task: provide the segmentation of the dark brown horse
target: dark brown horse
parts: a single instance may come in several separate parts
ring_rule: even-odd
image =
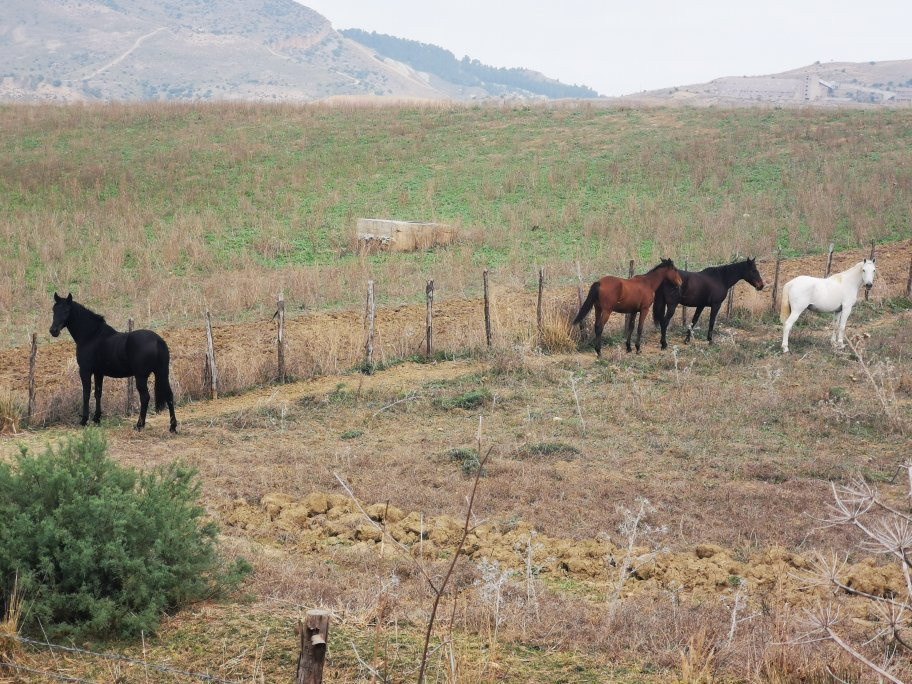
[[[629,280],[611,276],[606,276],[593,283],[587,297],[574,320],[574,325],[583,320],[591,308],[595,307],[595,348],[597,356],[601,358],[601,341],[603,329],[612,312],[632,314],[628,322],[626,332],[626,350],[631,352],[631,340],[634,321],[639,313],[636,344],[637,353],[639,353],[644,321],[644,317],[653,303],[655,291],[666,281],[676,288],[680,287],[682,280],[672,260],[664,258],[658,265],[645,274],[635,276]]]
[[[683,283],[680,288],[672,288],[664,285],[657,290],[653,307],[653,316],[655,323],[661,327],[661,346],[664,350],[667,346],[666,335],[667,328],[678,304],[696,308],[691,322],[687,327],[685,342],[690,343],[694,327],[705,307],[710,307],[710,314],[707,335],[707,340],[711,345],[716,317],[732,286],[743,279],[758,290],[763,290],[764,283],[753,258],[721,266],[709,267],[699,272],[680,271]]]

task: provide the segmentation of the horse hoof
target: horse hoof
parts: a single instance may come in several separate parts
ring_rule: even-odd
[[[176,423],[169,426],[169,432],[176,434],[177,432],[177,427]]]
[[[139,424],[138,424],[134,426],[134,430],[138,432],[142,431],[142,430],[144,426]]]

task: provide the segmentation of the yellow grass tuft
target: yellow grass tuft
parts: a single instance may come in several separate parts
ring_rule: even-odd
[[[0,393],[0,435],[14,435],[19,434],[24,415],[24,412],[21,404],[10,391]]]
[[[0,621],[0,663],[14,662],[20,650],[18,642],[11,637],[17,637],[22,615],[22,597],[18,585],[18,581],[14,581],[13,588]]]
[[[567,353],[575,351],[577,346],[572,324],[572,314],[568,314],[568,311],[561,307],[545,307],[543,312],[542,325],[542,346],[544,350],[554,353]]]
[[[681,669],[677,684],[712,684],[714,680],[713,671],[715,656],[715,650],[707,640],[705,630],[700,630],[691,638],[687,650],[681,654]]]

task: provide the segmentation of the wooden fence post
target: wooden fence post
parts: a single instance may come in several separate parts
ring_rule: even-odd
[[[299,638],[300,650],[295,679],[295,684],[322,684],[324,663],[327,649],[330,615],[327,611],[311,610],[306,613],[305,623],[299,621],[296,631]]]
[[[31,336],[31,346],[29,358],[28,395],[28,400],[26,420],[27,424],[31,427],[35,409],[35,375],[37,348],[37,333],[33,332]]]
[[[285,340],[284,335],[285,313],[284,293],[280,291],[277,302],[277,317],[278,321],[277,344],[277,357],[278,381],[283,384],[286,380],[285,355]]]
[[[539,348],[543,348],[543,297],[544,275],[543,267],[539,267],[537,309],[537,339]]]
[[[909,272],[906,287],[906,294],[908,298],[912,299],[912,256],[910,256],[910,261]]]
[[[133,410],[134,376],[128,376],[126,386],[125,412],[127,416],[131,415]],[[128,333],[133,331],[134,327],[134,323],[133,318],[128,318]]]
[[[625,321],[624,334],[626,337],[626,331],[631,325],[631,318],[636,314],[625,314]],[[629,262],[628,274],[628,278],[633,278],[634,274],[635,266],[634,259],[630,259]]]
[[[433,357],[433,309],[434,287],[434,282],[432,279],[427,281],[426,290],[427,307],[426,314],[426,348],[427,358],[430,359]]]
[[[492,344],[492,333],[490,315],[489,281],[489,274],[487,269],[484,269],[483,274],[484,309],[484,313],[486,340],[487,346],[490,348]]]
[[[775,269],[771,298],[771,310],[774,314],[777,310],[778,288],[778,284],[781,261],[781,248],[777,249]]]
[[[584,302],[583,285],[579,261],[577,259],[576,264],[576,268],[578,279],[577,291],[579,307],[582,308]],[[585,318],[580,320],[579,325],[580,335],[584,340],[586,336]]]
[[[373,366],[373,355],[375,312],[374,281],[369,279],[367,290],[366,315],[366,324],[367,332],[365,346],[365,368],[366,372],[370,373]]]
[[[870,259],[873,261],[875,257],[875,240],[871,239],[871,246]],[[865,288],[865,301],[869,301],[869,288]]]
[[[206,309],[206,316],[207,350],[207,359],[209,372],[210,386],[210,395],[211,399],[217,399],[218,393],[218,380],[213,337],[211,322],[210,310]]]
[[[830,243],[828,249],[827,263],[826,264],[825,278],[829,277],[831,270],[832,262],[834,247],[834,243]]]
[[[728,291],[726,309],[726,315],[727,319],[731,319],[732,315],[733,303],[735,288],[733,285]]]

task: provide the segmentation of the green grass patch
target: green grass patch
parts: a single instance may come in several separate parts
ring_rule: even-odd
[[[461,447],[449,449],[446,453],[446,458],[451,462],[458,463],[463,474],[468,476],[477,473],[481,467],[481,462],[479,454],[476,449]]]
[[[493,398],[492,393],[486,388],[479,388],[470,390],[464,393],[454,396],[435,399],[434,404],[438,407],[447,410],[461,409],[464,410],[472,410],[489,404]]]
[[[576,456],[580,454],[580,450],[572,445],[560,442],[536,442],[538,443],[527,444],[520,448],[518,454],[523,457],[539,458],[544,457],[567,458]]]

